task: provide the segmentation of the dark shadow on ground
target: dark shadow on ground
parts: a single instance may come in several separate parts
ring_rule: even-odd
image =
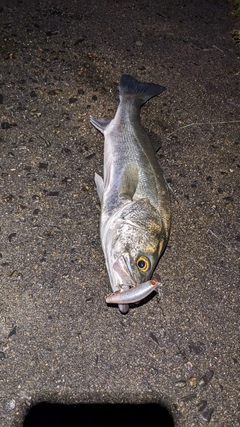
[[[136,426],[141,427],[151,426],[166,427],[173,427],[174,425],[172,416],[166,408],[158,404],[80,404],[72,405],[56,404],[45,402],[41,402],[30,409],[24,421],[23,427],[83,427],[100,426],[109,427],[114,425],[116,427],[132,427]]]

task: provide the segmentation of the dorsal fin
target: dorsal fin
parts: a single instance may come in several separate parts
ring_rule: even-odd
[[[102,133],[104,133],[105,130],[111,121],[111,119],[97,119],[91,116],[90,117],[90,121],[92,125]]]

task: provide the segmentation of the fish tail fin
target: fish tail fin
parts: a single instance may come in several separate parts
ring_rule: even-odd
[[[155,96],[160,94],[166,90],[166,88],[157,84],[151,83],[141,82],[130,76],[125,74],[124,73],[121,77],[120,82],[120,86],[119,90],[121,98],[125,95],[133,95],[140,105],[144,104],[146,102],[151,98]]]

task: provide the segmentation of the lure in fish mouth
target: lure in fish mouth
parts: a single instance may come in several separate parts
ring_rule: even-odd
[[[129,304],[141,301],[159,286],[159,282],[151,278],[159,259],[163,252],[168,241],[170,229],[170,204],[168,187],[156,157],[156,152],[159,147],[158,141],[149,136],[141,124],[140,115],[140,107],[152,97],[162,93],[166,88],[155,84],[140,82],[128,75],[123,75],[120,80],[120,102],[115,116],[112,120],[91,118],[91,123],[104,134],[104,181],[99,175],[95,173],[95,181],[101,205],[100,231],[101,241],[113,294],[107,297],[106,302],[112,304],[117,304],[122,313],[126,313],[129,309]]]

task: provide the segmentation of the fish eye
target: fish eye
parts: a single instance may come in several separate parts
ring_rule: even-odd
[[[150,265],[150,261],[147,257],[143,256],[140,256],[137,260],[137,262],[136,263],[140,271],[144,273],[148,271],[150,269],[151,263]]]

